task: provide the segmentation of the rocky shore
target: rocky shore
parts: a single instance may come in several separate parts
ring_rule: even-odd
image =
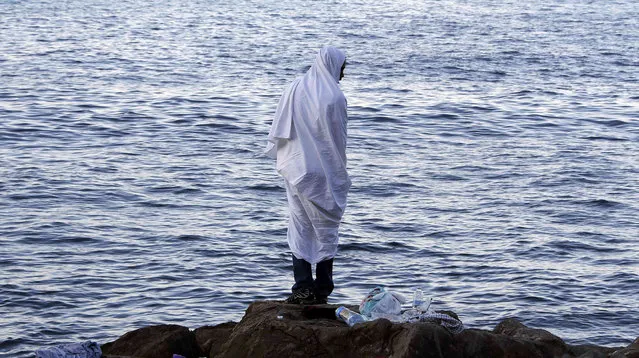
[[[102,345],[103,358],[172,358],[175,353],[189,358],[206,357],[420,357],[484,357],[488,358],[509,357],[524,357],[639,358],[639,337],[627,347],[604,347],[593,345],[568,345],[560,338],[544,330],[530,328],[513,319],[504,320],[492,330],[467,329],[455,336],[441,326],[433,323],[393,323],[384,319],[367,322],[350,327],[335,319],[334,312],[339,305],[320,305],[314,306],[292,305],[274,301],[257,301],[250,305],[241,321],[201,327],[194,330],[176,325],[162,325],[146,327],[126,333],[115,341]]]

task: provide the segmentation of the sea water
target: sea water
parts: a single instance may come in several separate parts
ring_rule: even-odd
[[[431,308],[454,310],[467,327],[489,329],[510,316],[530,326],[548,330],[570,342],[625,347],[639,334],[639,5],[635,0],[498,1],[494,0],[391,1],[385,0],[325,1],[103,0],[9,0],[0,2],[0,356],[29,357],[36,348],[91,339],[104,344],[133,329],[167,322],[195,328],[240,319],[250,301],[285,298],[293,281],[286,232],[287,209],[282,180],[263,151],[277,101],[288,83],[307,69],[321,45],[332,44],[346,51],[348,63],[341,86],[349,102],[348,168],[353,180],[334,269],[336,288],[329,302],[356,305],[372,287],[381,285],[408,296],[416,286],[433,299]]]

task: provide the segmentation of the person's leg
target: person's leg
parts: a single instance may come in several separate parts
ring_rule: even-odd
[[[292,287],[292,293],[302,289],[308,289],[313,290],[314,286],[313,278],[312,273],[312,268],[311,264],[304,260],[296,258],[295,255],[292,255],[293,261],[293,267],[295,283]]]
[[[295,304],[309,304],[315,302],[314,292],[314,283],[312,275],[312,265],[305,260],[296,258],[295,255],[292,255],[293,261],[293,267],[295,283],[292,287],[292,293],[286,301],[286,303]]]
[[[289,206],[289,221],[287,233],[287,239],[292,252],[293,266],[293,270],[295,282],[292,288],[292,295],[285,301],[288,303],[307,303],[314,299],[313,290],[314,285],[313,280],[311,264],[303,259],[296,257],[296,253],[300,257],[300,252],[304,252],[304,239],[309,235],[308,231],[312,226],[307,217],[300,199],[295,188],[285,180],[285,184]]]
[[[332,292],[334,288],[333,277],[333,259],[330,259],[319,262],[316,266],[316,278],[314,282],[315,295],[317,303],[326,303],[328,297]]]

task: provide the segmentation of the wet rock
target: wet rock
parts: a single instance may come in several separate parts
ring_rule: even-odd
[[[126,333],[115,341],[105,344],[101,348],[105,358],[123,357],[140,358],[172,358],[174,354],[179,354],[188,358],[197,358],[200,352],[196,340],[195,334],[186,327],[175,325],[156,325],[142,328]]]
[[[607,358],[613,352],[619,348],[614,348],[604,347],[593,345],[568,345],[567,357],[590,358]]]
[[[545,356],[532,341],[510,337],[506,335],[496,334],[489,331],[473,329],[467,329],[455,336],[455,344],[461,352],[460,357],[475,357],[479,358],[484,357],[488,358],[497,357],[516,357],[539,358]]]
[[[634,342],[627,347],[622,349],[617,350],[608,357],[613,358],[639,358],[639,336]]]
[[[205,357],[209,356],[213,357],[219,354],[219,350],[224,343],[226,343],[232,331],[238,323],[232,322],[228,322],[214,326],[206,326],[198,328],[194,332],[196,339],[196,341],[200,351],[200,356]]]
[[[494,333],[504,335],[524,341],[533,343],[536,349],[541,353],[543,357],[560,357],[567,352],[568,348],[564,341],[560,338],[543,329],[536,329],[528,327],[514,319],[506,319],[497,325],[493,331]]]
[[[181,326],[157,326],[144,328],[126,334],[114,342],[102,346],[105,357],[110,358],[116,355],[126,357],[171,357],[174,352],[190,357],[264,357],[418,357],[475,358],[524,357],[635,358],[639,358],[639,339],[626,348],[610,348],[591,345],[568,345],[560,338],[545,330],[531,328],[514,319],[503,320],[493,331],[469,329],[454,335],[438,324],[424,323],[408,323],[396,324],[384,319],[367,322],[350,327],[335,318],[334,313],[338,305],[318,305],[312,306],[292,305],[277,301],[259,301],[251,304],[239,324],[230,322],[215,326],[201,327],[192,332]],[[346,306],[356,311],[356,306]]]
[[[452,335],[440,326],[431,324],[394,324],[387,320],[382,319],[357,325],[352,328],[335,319],[334,312],[338,305],[304,306],[283,304],[278,302],[255,302],[248,308],[244,317],[235,328],[227,341],[220,349],[218,357],[387,357],[391,356],[396,357],[443,357],[452,349]]]

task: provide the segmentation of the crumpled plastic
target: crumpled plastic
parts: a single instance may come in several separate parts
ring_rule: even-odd
[[[378,286],[371,290],[368,294],[362,301],[360,304],[359,309],[360,314],[369,317],[375,317],[379,318],[385,315],[397,315],[401,314],[401,305],[407,301],[400,293],[386,291],[384,287]]]
[[[359,307],[360,313],[368,320],[373,320],[383,318],[395,323],[402,323],[425,322],[439,324],[453,334],[461,333],[465,328],[463,324],[460,320],[445,313],[438,312],[430,308],[430,304],[426,307],[412,305],[414,306],[409,309],[402,311],[402,305],[407,300],[400,294],[388,291],[383,287],[379,286],[372,289],[362,301]]]

